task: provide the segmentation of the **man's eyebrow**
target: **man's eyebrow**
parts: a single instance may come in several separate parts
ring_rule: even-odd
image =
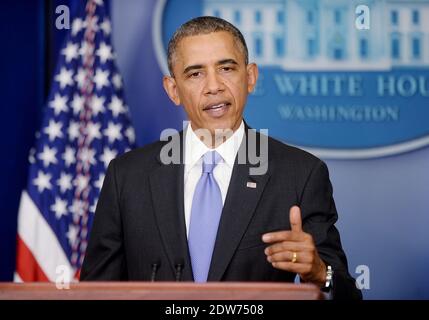
[[[194,70],[198,70],[203,68],[205,67],[201,64],[196,64],[198,65],[193,65],[189,66],[184,69],[183,73],[186,74],[190,71]],[[238,65],[238,63],[233,59],[224,59],[217,62],[216,65],[220,65],[231,64]]]
[[[186,67],[183,72],[185,74],[192,70],[202,69],[203,67],[203,65],[193,65]]]
[[[218,65],[231,64],[238,65],[238,63],[233,59],[223,59],[225,60],[221,60],[216,63]]]

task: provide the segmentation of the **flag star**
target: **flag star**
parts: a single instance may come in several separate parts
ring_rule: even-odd
[[[128,139],[131,144],[133,144],[135,141],[135,132],[134,130],[131,126],[129,127],[125,130],[125,135]]]
[[[88,141],[89,144],[93,139],[101,139],[102,137],[100,130],[101,125],[100,123],[88,122],[88,124],[86,128],[86,132]]]
[[[66,47],[67,48],[62,49],[61,52],[65,57],[67,63],[78,57],[78,44],[75,44],[69,41]]]
[[[111,111],[114,117],[117,117],[120,113],[124,113],[126,110],[124,106],[123,101],[115,95],[112,98],[111,102],[109,103],[108,107]]]
[[[80,238],[82,239],[86,239],[88,234],[88,229],[86,228],[85,228],[81,229],[81,231]],[[80,247],[83,251],[86,250],[81,248],[84,248],[84,243],[82,243],[81,242]],[[86,207],[88,208],[88,212],[89,210],[89,202]],[[81,264],[83,260],[83,259],[81,259]],[[82,258],[82,256],[80,257]]]
[[[50,182],[51,176],[52,175],[48,173],[46,174],[39,170],[37,178],[33,180],[33,184],[37,186],[39,193],[43,192],[45,188],[46,189],[51,189],[51,187],[52,187]]]
[[[97,32],[99,28],[98,27],[98,17],[96,16],[87,16],[86,20],[85,21],[87,25],[87,28],[94,31],[95,32]]]
[[[91,101],[91,106],[92,112],[94,115],[98,115],[98,113],[103,112],[104,112],[105,109],[104,108],[105,97],[102,96],[100,97],[96,95],[93,95]]]
[[[70,244],[72,245],[76,242],[78,234],[78,230],[76,226],[70,224],[69,227],[68,231],[67,231],[66,235],[68,239]]]
[[[86,250],[88,241],[81,241],[78,243],[79,247],[79,254],[77,254],[77,252],[73,253],[72,254],[71,259],[75,259],[73,260],[71,260],[73,265],[80,266],[84,265],[83,264],[84,258],[85,258],[84,253]],[[86,233],[84,228],[81,231],[81,234]],[[76,256],[77,257],[72,256],[76,253]],[[81,235],[81,239],[83,239],[82,237]]]
[[[104,181],[105,175],[106,174],[101,173],[99,176],[98,180],[96,182],[95,180],[94,186],[98,188],[100,191],[101,189]]]
[[[72,25],[72,35],[74,36],[78,34],[81,31],[84,26],[82,19],[78,18],[77,18],[73,20]]]
[[[93,204],[89,209],[89,212],[94,214],[95,213],[98,200],[96,197]]]
[[[86,252],[87,247],[88,245],[88,241],[84,241],[80,242],[80,251],[81,253]],[[81,232],[81,238],[86,239],[86,238],[88,234],[88,230],[86,229],[82,229]],[[84,256],[85,255],[81,254],[79,260],[79,264],[82,265],[84,260]]]
[[[76,188],[76,192],[79,193],[83,192],[87,187],[89,183],[89,177],[81,174],[77,176],[73,182],[73,183]]]
[[[78,86],[81,90],[84,87],[86,79],[86,74],[85,69],[81,68],[79,68],[76,75],[75,75],[74,79],[77,83]]]
[[[95,83],[98,90],[100,90],[104,87],[102,86],[107,86],[108,84],[109,71],[107,70],[103,70],[99,68],[96,71],[96,73],[93,80]]]
[[[122,77],[117,73],[112,77],[112,81],[114,85],[117,90],[121,89],[123,84],[122,83]]]
[[[60,219],[62,216],[67,214],[67,201],[60,199],[62,198],[56,197],[55,204],[54,204],[49,208],[54,212],[57,219]]]
[[[110,34],[111,32],[111,25],[110,20],[106,18],[100,25],[100,27],[103,31],[106,36]]]
[[[64,160],[67,167],[68,167],[76,161],[75,156],[75,149],[71,147],[67,146],[64,153],[63,153],[62,157]]]
[[[44,134],[45,133],[49,136],[49,140],[52,141],[53,141],[57,138],[59,138],[63,137],[62,130],[61,132],[62,124],[61,122],[55,122],[54,120],[50,120],[49,123],[48,128],[47,126],[44,130]]]
[[[76,260],[77,262],[78,253],[77,251],[73,251],[71,257],[71,259],[70,259],[73,265],[77,263]],[[76,244],[72,243],[71,243],[72,246]],[[69,240],[70,242],[70,239]]]
[[[68,70],[64,67],[62,67],[59,74],[55,76],[55,80],[59,82],[60,84],[60,88],[63,89],[68,85],[73,85],[73,81],[72,76],[73,76],[73,72],[72,70]]]
[[[72,120],[69,125],[68,132],[69,137],[70,141],[74,141],[75,139],[79,137],[80,133],[80,128],[79,123]]]
[[[57,163],[56,154],[56,149],[54,148],[49,148],[49,146],[45,145],[42,152],[40,154],[39,152],[38,158],[43,161],[43,165],[46,167],[48,167],[52,162],[52,164],[56,164]]]
[[[121,137],[121,131],[122,127],[121,124],[114,124],[113,122],[109,122],[108,126],[103,132],[108,138],[109,143],[114,143],[115,140],[119,140]]]
[[[94,49],[94,44],[91,44],[85,41],[83,41],[79,50],[79,53],[82,57],[89,56],[93,55]]]
[[[30,149],[29,156],[29,162],[30,164],[34,164],[36,160],[35,156],[36,152],[36,150],[34,147]]]
[[[67,111],[67,96],[62,96],[57,93],[54,98],[48,105],[54,109],[55,116],[61,113],[63,111]]]
[[[113,58],[112,47],[108,45],[107,46],[105,42],[101,42],[99,48],[96,52],[96,55],[99,56],[101,63],[106,63],[107,60],[111,60]]]
[[[79,115],[84,108],[84,97],[78,94],[74,94],[71,104],[73,110],[73,114],[78,115]]]
[[[82,200],[76,199],[74,199],[71,206],[69,207],[69,211],[73,213],[74,216],[81,216],[84,214],[85,210],[85,204]]]
[[[95,158],[95,150],[90,148],[85,147],[81,149],[79,155],[80,160],[85,164],[83,165],[92,165],[96,163]]]
[[[71,174],[67,174],[64,172],[62,172],[60,177],[57,181],[57,185],[59,186],[62,193],[64,193],[68,190],[71,190],[72,188],[72,184],[71,182],[72,178]],[[74,155],[73,156],[74,158]]]
[[[100,157],[100,159],[104,164],[105,168],[107,168],[111,160],[115,158],[117,154],[117,151],[109,149],[110,148],[105,147],[103,153]]]

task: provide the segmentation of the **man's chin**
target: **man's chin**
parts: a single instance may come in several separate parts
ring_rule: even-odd
[[[222,134],[226,132],[233,132],[234,130],[233,125],[229,124],[219,124],[221,125],[211,126],[209,130],[210,130],[211,134],[214,135]]]
[[[234,131],[238,128],[241,123],[241,119],[238,120],[234,119],[226,118],[226,117],[222,119],[217,119],[213,121],[207,122],[207,126],[206,126],[213,134],[216,130],[219,131],[226,131],[230,130]]]

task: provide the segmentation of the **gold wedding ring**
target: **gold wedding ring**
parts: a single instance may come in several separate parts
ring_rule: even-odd
[[[295,252],[293,252],[293,254],[291,262],[294,263],[297,261],[297,253]]]

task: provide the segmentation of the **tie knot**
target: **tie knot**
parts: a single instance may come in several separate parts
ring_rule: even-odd
[[[203,173],[212,173],[215,167],[220,161],[222,159],[220,155],[215,151],[210,151],[212,152],[208,152],[203,155],[203,160],[202,169]]]

